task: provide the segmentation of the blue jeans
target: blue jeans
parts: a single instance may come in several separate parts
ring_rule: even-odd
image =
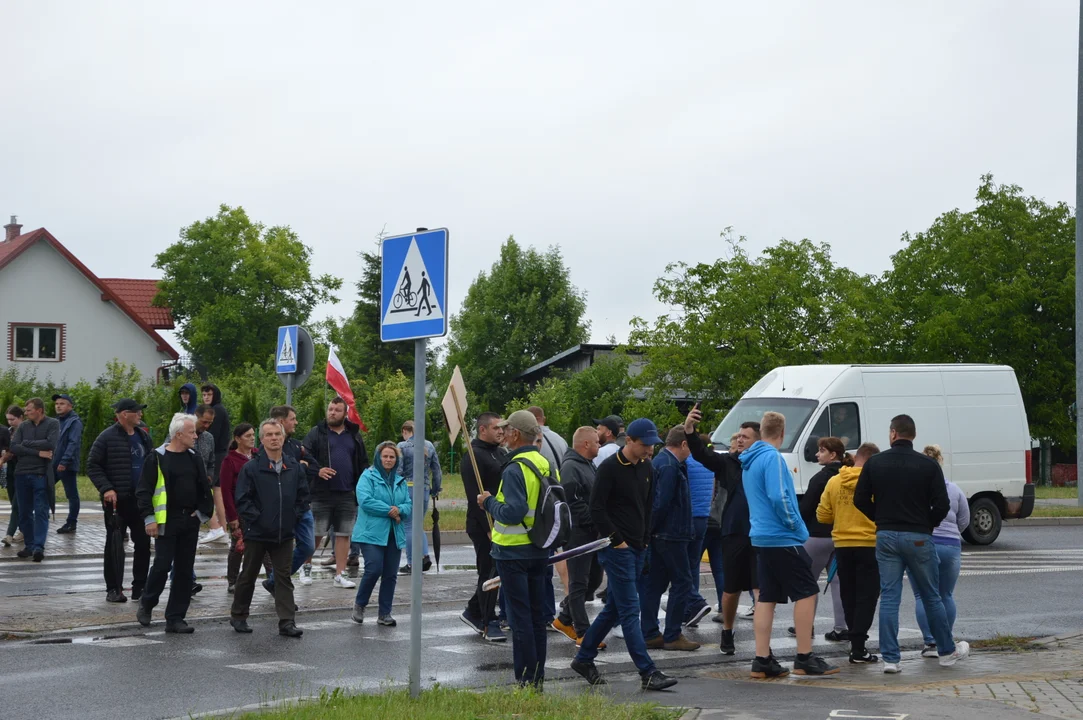
[[[310,509],[295,520],[294,541],[295,545],[292,557],[291,568],[291,574],[297,572],[313,553],[315,548],[314,525],[314,516]],[[273,592],[274,582],[274,576],[273,571],[268,574],[269,584]]]
[[[642,589],[640,596],[642,605],[641,620],[642,637],[646,640],[651,639],[659,634],[658,614],[663,592],[670,587],[663,638],[665,643],[676,641],[680,636],[688,601],[693,589],[688,559],[690,542],[672,541],[653,538],[649,549],[650,557],[650,570],[645,577],[641,576]]]
[[[956,605],[953,594],[961,569],[961,545],[946,545],[934,543],[939,567],[939,594],[945,610],[949,632],[953,627],[956,617]],[[909,576],[909,581],[915,597],[916,605],[916,617],[926,644],[935,644],[920,591],[915,583],[913,576]]]
[[[891,531],[877,531],[876,556],[880,572],[881,593],[879,623],[879,646],[885,662],[898,663],[901,657],[898,642],[899,608],[901,601],[903,575],[905,570],[921,594],[923,604],[940,656],[954,653],[955,647],[939,591],[939,563],[931,534]]]
[[[698,570],[702,552],[707,552],[709,556],[709,563],[712,576],[714,581],[718,603],[717,607],[721,610],[721,603],[724,585],[723,556],[722,537],[720,529],[712,528],[707,530],[704,536],[701,554],[697,556],[693,581],[698,591],[700,578]]]
[[[415,560],[412,550],[412,526],[413,512],[411,515],[403,519],[402,525],[406,535],[406,551],[407,563],[410,564]],[[429,496],[426,488],[426,492],[424,496],[423,511],[421,515],[422,521],[428,511],[429,501]],[[429,556],[429,549],[427,537],[423,531],[422,535],[423,549],[423,556]],[[419,562],[421,558],[416,558]]]
[[[547,650],[546,624],[545,619],[544,578],[547,562],[545,558],[516,560],[495,560],[505,598],[512,633],[514,672],[516,681],[521,685],[540,685],[544,679]]]
[[[44,551],[44,546],[47,534],[49,518],[49,504],[46,475],[17,474],[15,478],[16,491],[19,499],[19,525],[25,539],[25,549],[30,552]]]
[[[377,581],[381,581],[378,602],[378,612],[380,617],[389,616],[391,612],[401,555],[401,550],[393,541],[383,546],[367,543],[360,543],[360,550],[364,560],[364,574],[359,584],[354,604],[364,607],[368,605]]]
[[[55,471],[56,480],[61,482],[68,500],[69,508],[66,524],[73,525],[77,523],[78,517],[80,510],[80,501],[77,480],[77,473],[73,470],[66,470],[64,471]]]
[[[695,609],[708,604],[704,597],[700,593],[700,568],[701,560],[704,549],[705,537],[707,530],[707,517],[693,517],[693,530],[696,538],[688,546],[688,556],[692,586],[686,605],[686,616],[690,615]]]
[[[656,667],[647,652],[641,626],[639,596],[637,590],[637,579],[642,573],[645,551],[632,548],[616,549],[610,547],[600,551],[599,560],[606,572],[608,579],[605,607],[590,626],[575,659],[581,662],[593,662],[598,653],[598,645],[613,628],[619,623],[622,628],[626,645],[630,656],[641,674],[653,672]]]

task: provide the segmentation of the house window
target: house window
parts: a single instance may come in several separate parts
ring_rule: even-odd
[[[10,359],[14,361],[29,361],[58,362],[63,360],[63,350],[64,334],[62,325],[33,325],[11,324],[10,329]]]

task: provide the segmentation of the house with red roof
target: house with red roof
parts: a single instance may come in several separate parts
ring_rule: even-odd
[[[0,359],[0,370],[12,367],[31,371],[40,378],[51,377],[54,382],[74,383],[81,379],[92,382],[104,373],[107,363],[115,358],[136,366],[146,379],[157,379],[164,368],[176,363],[180,355],[157,331],[175,328],[170,309],[151,306],[157,290],[157,280],[100,278],[43,227],[25,234],[13,215],[0,244],[0,326],[5,342]]]

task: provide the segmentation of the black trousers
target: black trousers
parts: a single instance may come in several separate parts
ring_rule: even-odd
[[[134,546],[132,592],[142,591],[147,582],[151,553],[151,542],[144,529],[144,523],[138,511],[135,497],[118,495],[116,513],[123,526],[127,528]],[[104,503],[104,520],[106,528],[106,536],[104,554],[104,578],[108,590],[121,591],[125,582],[123,577],[115,577],[114,552],[119,552],[122,562],[125,558],[125,548],[122,543],[119,549],[114,548],[112,531],[114,511],[111,503]]]
[[[186,514],[179,517],[166,518],[167,535],[156,538],[154,561],[149,574],[144,594],[140,602],[148,609],[152,609],[157,605],[170,573],[171,567],[175,569],[176,581],[171,584],[165,615],[166,623],[173,623],[184,619],[191,600],[192,584],[191,580],[199,535],[200,523],[199,518]]]
[[[876,610],[880,592],[880,579],[875,547],[836,547],[837,573],[840,585],[841,598],[850,639],[852,652],[859,654],[865,650],[865,644]]]
[[[585,607],[586,597],[593,594],[601,584],[603,572],[596,553],[590,553],[567,560],[569,586],[569,593],[562,605],[559,621],[573,626],[577,635],[583,636],[589,628],[590,620]],[[595,532],[573,528],[571,538],[566,548],[575,548],[598,539]]]
[[[475,550],[478,579],[475,592],[468,602],[467,607],[467,613],[483,618],[483,625],[496,620],[497,597],[499,590],[483,591],[482,587],[483,583],[493,576],[494,563],[490,553],[491,545],[487,527],[479,527],[476,523],[472,524],[468,519],[467,528],[467,533],[473,544]]]

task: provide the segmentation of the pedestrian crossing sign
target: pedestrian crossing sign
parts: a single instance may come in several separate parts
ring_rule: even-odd
[[[283,374],[296,373],[298,368],[297,351],[298,325],[279,326],[275,358],[276,358],[276,373]]]
[[[381,340],[387,342],[445,336],[447,332],[448,229],[418,231],[418,232],[384,239],[381,246]]]

